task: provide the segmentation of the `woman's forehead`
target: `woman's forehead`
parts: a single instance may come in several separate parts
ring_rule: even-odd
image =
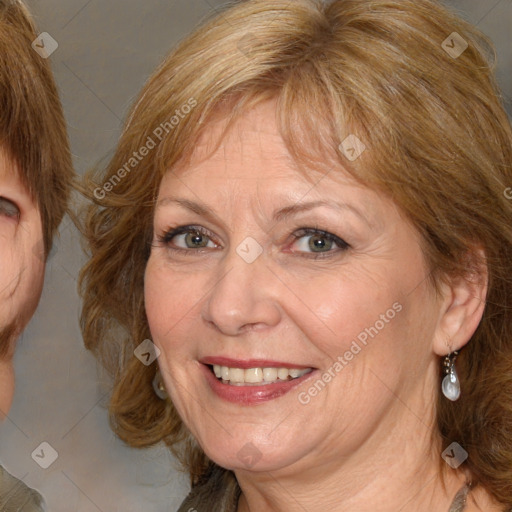
[[[194,157],[202,158],[214,149],[217,145],[224,146],[228,144],[233,147],[246,145],[249,144],[256,145],[258,141],[273,141],[277,144],[282,143],[283,139],[278,127],[276,116],[276,106],[274,101],[266,101],[259,104],[255,107],[239,115],[235,121],[228,127],[228,123],[229,119],[226,115],[222,117],[216,116],[216,118],[209,121],[198,137],[194,145]]]
[[[217,115],[215,119],[207,123],[191,146],[191,151],[172,166],[172,172],[178,177],[191,176],[199,170],[210,170],[221,167],[225,170],[230,169],[233,173],[231,177],[236,178],[243,174],[244,166],[243,161],[256,158],[265,164],[255,176],[271,173],[275,178],[295,177],[305,179],[310,183],[314,183],[333,169],[335,153],[331,148],[324,148],[315,160],[314,165],[298,160],[291,152],[282,134],[278,120],[275,100],[266,100],[240,115],[229,125],[228,115],[221,117]],[[344,170],[338,160],[337,179],[355,182],[349,173]]]

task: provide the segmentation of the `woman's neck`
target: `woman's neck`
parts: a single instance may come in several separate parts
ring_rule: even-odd
[[[335,474],[327,475],[319,467],[317,476],[312,475],[311,483],[305,484],[303,477],[295,486],[291,481],[275,478],[272,472],[250,480],[238,477],[242,493],[239,501],[238,512],[303,512],[307,510],[321,510],[325,512],[387,512],[407,511],[412,509],[416,512],[448,511],[455,495],[465,483],[464,478],[453,473],[446,480],[446,490],[442,485],[439,474],[433,469],[429,471],[425,468],[418,468],[416,472],[407,475],[397,466],[383,470],[380,477],[374,475],[363,483],[363,477],[354,475],[344,478],[341,471]],[[474,512],[468,505],[467,512]]]
[[[283,468],[257,471],[239,470],[235,471],[242,493],[239,503],[238,512],[303,512],[307,510],[321,510],[325,512],[392,512],[414,510],[418,512],[447,512],[456,494],[466,482],[466,477],[461,470],[454,470],[447,465],[444,472],[444,486],[439,463],[442,451],[441,443],[438,439],[433,447],[429,427],[410,414],[402,423],[379,425],[373,437],[362,446],[349,453],[341,453],[319,447],[317,453],[308,455]]]

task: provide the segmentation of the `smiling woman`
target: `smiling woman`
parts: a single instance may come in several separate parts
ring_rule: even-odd
[[[131,446],[144,447],[164,440],[190,473],[193,489],[179,511],[291,511],[295,510],[461,512],[510,510],[512,500],[512,205],[503,194],[512,177],[512,133],[489,63],[493,45],[477,30],[432,0],[360,0],[314,1],[251,0],[232,4],[197,29],[171,53],[147,83],[132,110],[113,159],[103,173],[87,177],[82,188],[91,200],[83,224],[91,258],[81,272],[83,340],[115,376],[110,411],[113,429]],[[193,98],[194,106],[108,194],[95,195],[174,112]],[[150,363],[147,338],[153,341],[156,362]],[[136,349],[144,340],[144,365]]]

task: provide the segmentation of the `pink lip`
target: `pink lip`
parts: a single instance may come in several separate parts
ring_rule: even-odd
[[[311,368],[310,366],[298,365],[294,363],[287,362],[283,362],[261,359],[238,360],[225,357],[212,357],[208,356],[200,360],[200,362],[206,365],[216,365],[234,368],[248,369],[249,368],[277,368],[302,369]]]
[[[292,380],[258,386],[236,386],[224,383],[215,376],[207,364],[200,364],[201,370],[213,392],[220,398],[229,402],[241,405],[255,405],[269,401],[284,395],[297,386],[317,373],[317,369],[303,376]],[[263,367],[259,365],[252,365],[255,361],[251,361],[251,366],[246,366],[246,368]],[[280,363],[276,366],[285,367],[290,367]],[[265,366],[266,367],[274,367],[274,364]],[[233,365],[231,366],[241,368],[241,366]],[[228,366],[226,363],[221,365]],[[297,368],[295,365],[291,367]],[[215,364],[221,364],[216,362]]]

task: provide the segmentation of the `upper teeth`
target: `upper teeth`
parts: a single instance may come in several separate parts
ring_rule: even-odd
[[[235,385],[252,384],[267,384],[279,381],[284,381],[300,377],[313,370],[311,368],[303,369],[273,368],[253,368],[247,369],[233,368],[217,365],[213,365],[213,369],[216,377]]]

